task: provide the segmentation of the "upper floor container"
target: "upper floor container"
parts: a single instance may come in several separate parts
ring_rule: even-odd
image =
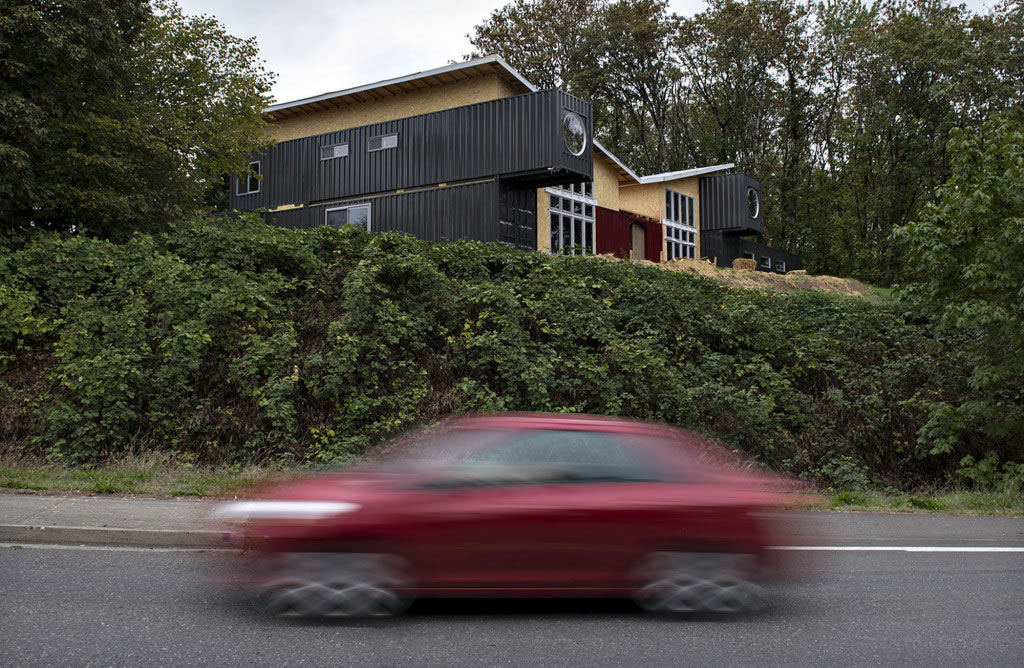
[[[284,205],[303,205],[440,184],[494,177],[532,187],[593,179],[593,141],[591,104],[561,91],[551,89],[282,142],[254,158],[262,178],[254,193],[252,180],[235,180],[231,194],[231,207],[241,209],[273,208]]]

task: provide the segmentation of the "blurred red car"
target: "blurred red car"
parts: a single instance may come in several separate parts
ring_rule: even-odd
[[[765,549],[778,541],[764,508],[779,498],[777,480],[729,467],[727,456],[695,433],[622,419],[554,415],[504,415],[460,419],[400,440],[380,462],[279,487],[260,499],[224,505],[216,516],[230,527],[224,540],[244,549],[235,579],[251,586],[269,611],[283,615],[320,616],[386,615],[401,611],[414,597],[592,597],[631,596],[645,609],[672,612],[696,610],[731,611],[756,610],[765,604],[760,580],[778,570],[778,553]]]

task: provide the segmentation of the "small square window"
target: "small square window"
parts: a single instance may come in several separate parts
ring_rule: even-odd
[[[751,259],[751,260],[755,259],[754,253],[750,252],[743,252],[742,254],[742,258],[745,259]]]
[[[771,258],[763,255],[760,259],[760,266],[763,268],[770,269],[772,265]]]
[[[785,261],[780,260],[775,262],[775,270],[781,273],[786,273],[786,265]]]
[[[347,142],[333,145],[321,147],[320,152],[320,159],[321,161],[347,157],[349,153]]]

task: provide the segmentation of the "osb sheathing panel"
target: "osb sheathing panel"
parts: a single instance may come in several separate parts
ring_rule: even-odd
[[[594,194],[598,205],[613,210],[620,210],[620,191],[617,173],[608,159],[595,152],[594,157]]]
[[[545,188],[539,188],[537,191],[537,250],[543,252],[550,253],[550,219],[549,198]]]
[[[700,248],[700,215],[699,176],[649,184],[623,186],[619,188],[619,209],[640,214],[660,221],[665,218],[665,190],[670,189],[693,198],[696,233],[696,241],[698,252]],[[665,244],[663,239],[662,259],[666,256]]]
[[[519,94],[513,85],[496,74],[452,82],[440,86],[405,92],[328,109],[271,122],[268,127],[269,137],[280,142],[355,127],[413,116],[510,96]]]

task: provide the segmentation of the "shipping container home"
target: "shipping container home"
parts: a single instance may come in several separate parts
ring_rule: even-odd
[[[602,253],[653,261],[706,258],[725,266],[750,251],[777,272],[799,267],[799,258],[742,238],[763,233],[760,199],[753,219],[740,218],[752,190],[760,198],[760,183],[746,175],[731,173],[732,163],[640,177],[593,138],[591,104],[559,90],[539,90],[496,55],[401,77],[271,106],[265,110],[270,136],[278,143],[251,161],[250,173],[235,180],[230,196],[233,209],[259,211],[271,223],[294,228],[351,224],[375,231],[398,230],[435,242],[463,238],[503,243],[544,252],[588,255]]]
[[[754,242],[743,237],[764,234],[764,228],[760,181],[743,173],[709,175],[700,179],[699,196],[707,211],[701,220],[701,256],[713,260],[718,266],[729,267],[736,258],[755,259],[758,271],[772,271],[781,273],[802,268],[799,256],[785,251]]]

